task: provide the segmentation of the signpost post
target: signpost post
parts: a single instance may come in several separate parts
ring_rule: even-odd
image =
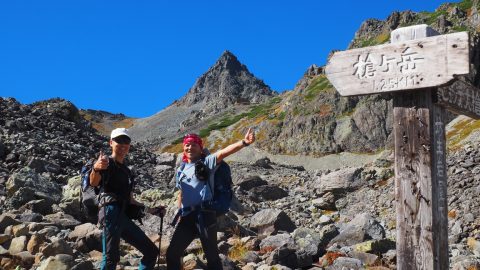
[[[469,38],[467,32],[441,35],[426,25],[418,25],[394,30],[391,34],[391,44],[363,48],[334,53],[326,68],[327,77],[341,95],[348,96],[393,92],[395,157],[395,180],[397,244],[397,268],[401,270],[430,269],[448,269],[447,175],[446,170],[445,108],[480,119],[480,91],[465,82],[457,81],[450,86],[446,86],[459,75],[469,74]]]

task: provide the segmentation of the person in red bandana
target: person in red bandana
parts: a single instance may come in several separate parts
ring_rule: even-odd
[[[202,161],[203,165],[208,168],[208,174],[213,173],[215,166],[228,156],[252,144],[255,140],[254,132],[249,128],[243,140],[236,142],[213,154],[206,154],[203,148],[203,140],[196,134],[186,134],[183,140],[183,161],[181,166],[177,169],[176,176],[176,186],[180,189],[179,204],[181,218],[177,225],[166,254],[167,266],[168,270],[181,270],[181,259],[185,250],[188,246],[195,238],[199,237],[201,241],[204,252],[206,256],[208,269],[214,270],[223,269],[217,246],[217,226],[216,213],[211,211],[205,210],[199,206],[204,202],[212,199],[212,193],[207,183],[209,175],[202,177],[198,172],[198,161]],[[206,233],[200,233],[201,228],[205,229]]]

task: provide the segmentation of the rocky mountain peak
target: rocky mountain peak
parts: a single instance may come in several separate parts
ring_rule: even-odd
[[[227,50],[222,53],[222,54],[215,64],[213,65],[211,69],[216,70],[220,69],[223,70],[230,72],[235,73],[243,71],[248,71],[247,67],[241,63],[239,61],[236,56],[232,53]]]
[[[240,104],[261,103],[270,97],[275,94],[263,81],[255,77],[248,69],[245,65],[241,63],[233,53],[229,51],[224,51],[217,61],[207,72],[200,76],[186,95],[179,101],[176,104],[180,106],[189,106],[204,103],[204,112],[207,114],[216,113],[231,105]]]

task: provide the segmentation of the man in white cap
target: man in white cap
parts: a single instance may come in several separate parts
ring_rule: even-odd
[[[99,221],[103,228],[102,244],[103,248],[103,258],[101,266],[102,270],[115,269],[120,257],[119,251],[120,237],[128,243],[138,249],[143,255],[138,269],[154,269],[155,262],[159,251],[155,245],[135,223],[126,216],[125,211],[129,205],[135,205],[145,209],[144,205],[134,199],[133,195],[134,181],[130,170],[125,164],[125,158],[130,150],[131,137],[126,128],[116,128],[111,133],[109,144],[112,150],[112,154],[109,158],[101,152],[98,159],[96,161],[90,174],[90,184],[95,187],[101,185],[101,194],[99,216]],[[147,212],[153,214],[164,215],[165,210],[162,206],[158,208],[147,208]]]

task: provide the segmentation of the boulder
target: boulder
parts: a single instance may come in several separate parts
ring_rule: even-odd
[[[75,227],[73,231],[68,235],[68,240],[71,241],[77,241],[77,240],[82,238],[86,238],[87,234],[96,230],[98,230],[96,225],[95,225],[91,223],[85,223]]]
[[[266,185],[262,185],[262,186],[255,187],[250,190],[251,196],[250,196],[253,201],[257,202],[268,201],[272,201],[280,199],[288,196],[288,192],[277,186]]]
[[[19,225],[14,225],[12,228],[12,232],[14,237],[22,236],[23,235],[27,236],[29,233],[29,232],[28,228],[26,224],[17,224]]]
[[[322,195],[326,193],[331,192],[335,195],[342,195],[348,191],[352,191],[358,188],[364,184],[364,183],[361,179],[362,168],[348,168],[340,170],[318,177],[315,181],[314,184],[317,194]]]
[[[39,252],[40,251],[40,247],[46,242],[46,237],[42,235],[38,234],[33,234],[27,244],[27,251],[31,253],[31,254],[35,254]]]
[[[52,205],[53,201],[46,199],[40,199],[36,200],[32,199],[32,200],[26,203],[22,208],[25,208],[35,213],[39,213],[42,215],[47,215],[52,213],[53,211]],[[22,197],[26,195],[28,196],[32,196],[32,198],[35,198],[35,194],[30,189],[25,193],[21,195],[24,195],[20,197]],[[38,219],[40,217],[33,217],[32,215],[32,218],[36,218]],[[77,209],[78,207],[78,201],[77,203]],[[43,217],[40,218],[43,219]],[[20,192],[22,191],[17,191]],[[23,201],[25,200],[20,200]],[[17,203],[20,204],[22,203]]]
[[[167,165],[171,167],[175,167],[176,155],[172,153],[161,153],[156,156],[156,164],[159,165]]]
[[[385,231],[381,224],[368,214],[366,213],[362,213],[355,216],[343,229],[330,243],[336,243],[342,246],[349,246],[363,242],[366,240],[372,239],[379,240],[385,238]]]
[[[466,256],[462,258],[458,258],[458,261],[453,263],[452,264],[451,269],[454,270],[463,270],[480,269],[480,261],[479,259],[474,257],[475,256]]]
[[[35,171],[35,172],[39,173],[48,172],[55,173],[59,173],[61,170],[60,166],[56,164],[39,158],[32,157],[27,161],[27,166]]]
[[[64,228],[67,228],[72,229],[81,224],[81,222],[77,221],[73,216],[66,214],[62,212],[58,212],[53,214],[47,215],[43,218],[48,221],[61,226]]]
[[[270,265],[280,264],[288,267],[294,269],[298,267],[298,262],[296,252],[294,248],[290,248],[286,246],[283,246],[273,251],[270,255],[266,260],[266,262]]]
[[[245,178],[241,177],[237,179],[234,179],[234,183],[240,187],[242,189],[247,191],[260,186],[266,185],[269,183],[268,182],[264,180],[259,176],[255,176],[257,175],[253,176],[250,176]]]
[[[308,267],[312,265],[314,261],[314,259],[307,251],[303,250],[296,250],[295,254],[297,258],[297,267],[299,268],[303,268]]]
[[[388,251],[396,248],[396,243],[393,241],[389,239],[381,239],[377,240],[371,240],[354,245],[353,247],[355,251],[369,253],[376,254],[380,254],[385,253]]]
[[[319,256],[323,255],[326,251],[326,249],[331,240],[335,238],[339,233],[339,232],[335,225],[334,224],[330,224],[325,226],[320,230],[320,241],[318,246],[319,250]]]
[[[334,261],[332,265],[327,267],[326,269],[329,270],[344,269],[355,270],[359,270],[364,269],[362,266],[362,262],[358,259],[346,257],[339,257]]]
[[[370,266],[376,264],[379,258],[379,256],[374,254],[362,252],[354,251],[353,251],[349,253],[350,258],[351,257],[360,260],[364,266],[365,265]]]
[[[0,159],[3,159],[5,157],[6,153],[6,148],[1,138],[0,139]]]
[[[274,265],[270,265],[264,264],[261,265],[252,269],[257,270],[273,270],[271,269],[280,270],[292,270],[292,269],[286,266],[278,264]]]
[[[56,235],[60,232],[60,229],[56,226],[45,226],[45,227],[38,231],[37,230],[37,234],[43,235],[44,236],[48,238],[52,237]]]
[[[58,184],[37,173],[30,168],[26,167],[10,176],[6,183],[7,193],[10,203],[13,207],[17,208],[33,200],[37,200],[42,199],[48,202],[49,205],[60,202],[61,196],[61,189]]]
[[[27,236],[20,236],[12,239],[10,245],[9,249],[8,249],[10,254],[14,255],[18,253],[26,250],[27,242]]]
[[[14,261],[19,262],[19,266],[20,266],[26,269],[30,269],[34,263],[35,261],[35,256],[30,253],[31,252],[26,251],[22,251],[22,252],[17,253],[14,255],[13,256]]]
[[[85,215],[82,210],[79,206],[80,194],[80,189],[81,179],[80,175],[68,178],[67,185],[63,186],[62,193],[62,198],[60,202],[59,206],[65,213],[77,218],[81,218]]]
[[[237,267],[233,261],[232,261],[226,256],[222,254],[220,254],[220,258],[222,262],[222,266],[223,270],[237,270],[240,268],[238,267]]]
[[[278,248],[284,245],[293,246],[294,242],[294,241],[290,234],[286,233],[281,234],[273,235],[268,236],[262,240],[261,239],[260,245],[260,249],[264,249],[269,248],[267,249],[273,250]]]
[[[78,238],[75,243],[75,248],[80,251],[85,253],[89,252],[93,250],[102,251],[102,231],[98,229],[89,232],[82,238]]]
[[[41,262],[40,266],[36,269],[39,270],[70,270],[74,263],[73,257],[69,255],[61,254],[58,255],[54,257],[49,257],[45,260]]]
[[[253,251],[248,251],[238,260],[241,262],[245,264],[252,263],[257,263],[261,261],[261,259],[257,252]]]
[[[480,241],[476,240],[475,238],[469,237],[467,240],[467,245],[472,252],[475,256],[480,257]]]
[[[335,201],[335,195],[331,192],[327,192],[320,198],[314,199],[312,202],[313,205],[318,208],[324,210],[336,210]]]
[[[254,162],[254,165],[265,169],[272,169],[274,168],[270,165],[272,164],[269,158],[268,157],[264,157],[259,159]]]
[[[296,229],[292,234],[296,246],[298,251],[303,251],[308,256],[314,257],[318,257],[319,250],[318,248],[321,241],[321,235],[312,229],[306,228],[301,227]]]
[[[291,232],[295,229],[295,225],[285,212],[277,209],[265,209],[260,211],[253,215],[250,221],[250,228],[257,231],[260,234],[272,234],[277,232],[280,230],[284,231]]]
[[[183,257],[183,269],[186,270],[191,270],[200,268],[199,265],[199,263],[201,263],[198,257],[194,254],[189,254]]]
[[[23,213],[18,217],[19,221],[24,222],[40,222],[43,220],[43,216],[40,214],[33,212],[28,211]]]
[[[15,220],[13,216],[8,214],[3,214],[1,215],[0,216],[0,233],[3,233],[8,226],[12,225],[16,225],[21,223],[20,221],[16,220]]]
[[[4,234],[0,234],[0,245],[1,245],[12,239],[12,236],[10,235]]]
[[[84,261],[79,262],[73,266],[70,270],[94,270],[95,268],[92,262],[87,260],[82,260]]]
[[[52,242],[41,248],[40,249],[40,253],[41,253],[46,257],[54,256],[60,254],[64,254],[73,255],[73,250],[71,247],[64,239],[59,238],[57,239],[53,239]]]

